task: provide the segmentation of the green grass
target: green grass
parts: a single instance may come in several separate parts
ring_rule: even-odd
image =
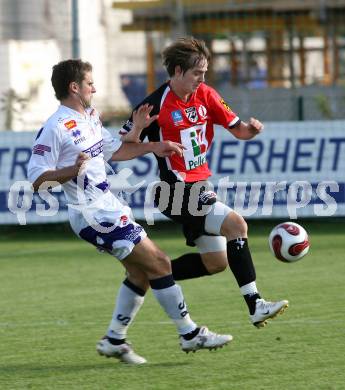
[[[274,222],[250,222],[251,247],[257,270],[257,283],[264,296],[271,299],[288,298],[291,305],[284,315],[271,322],[268,327],[258,330],[249,324],[247,310],[230,272],[181,283],[193,319],[219,332],[230,332],[234,337],[232,344],[215,352],[202,351],[186,355],[180,351],[175,329],[149,292],[144,305],[129,333],[129,337],[138,352],[146,357],[150,363],[141,367],[130,367],[96,355],[95,344],[104,333],[110,320],[115,294],[124,274],[120,264],[109,256],[99,254],[90,246],[74,237],[72,232],[65,225],[49,226],[0,228],[0,389],[127,389],[131,390],[212,389],[229,389],[250,390],[255,389],[328,390],[345,389],[345,308],[344,276],[345,272],[344,249],[345,228],[343,220],[321,221],[302,221],[310,234],[312,245],[310,254],[300,262],[293,264],[283,264],[272,258],[268,251],[267,237]],[[174,225],[166,224],[153,228],[150,234],[173,258],[186,251],[183,239]]]

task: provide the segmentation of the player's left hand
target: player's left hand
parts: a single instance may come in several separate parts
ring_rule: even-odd
[[[183,151],[185,148],[182,144],[170,141],[163,141],[161,142],[155,142],[154,145],[154,149],[153,151],[157,156],[162,157],[167,157],[176,154],[181,157],[183,155]]]
[[[143,104],[145,105],[141,105],[138,109],[133,112],[133,126],[136,130],[140,131],[149,126],[152,122],[158,118],[158,115],[154,115],[150,116],[150,114],[153,108],[153,106],[148,104]]]
[[[257,119],[253,117],[251,117],[248,123],[248,129],[250,133],[254,136],[262,132],[263,128],[264,130],[264,125]]]

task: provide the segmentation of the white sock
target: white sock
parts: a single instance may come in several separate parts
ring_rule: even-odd
[[[124,284],[123,283],[120,287],[117,297],[112,319],[107,332],[107,336],[112,338],[121,339],[127,338],[126,337],[129,326],[133,321],[135,316],[144,302],[144,296],[139,295],[131,289]]]
[[[258,292],[256,284],[256,282],[254,281],[240,287],[241,294],[244,296],[245,295],[250,295],[257,294]]]
[[[179,333],[179,334],[183,335],[191,332],[197,328],[197,326],[192,320],[188,312],[187,307],[185,303],[182,291],[179,285],[175,284],[171,286],[166,288],[156,289],[152,288],[153,293],[160,304],[164,309],[168,315],[175,324]]]

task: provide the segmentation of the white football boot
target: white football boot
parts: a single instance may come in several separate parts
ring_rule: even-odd
[[[180,345],[182,350],[187,353],[191,351],[195,352],[200,349],[204,349],[215,350],[222,347],[232,341],[233,337],[230,335],[225,335],[217,334],[208,330],[206,326],[200,328],[199,333],[195,337],[190,340],[186,340],[180,335]]]
[[[288,306],[288,301],[284,300],[276,302],[270,302],[263,299],[257,299],[256,304],[255,313],[249,316],[252,323],[258,328],[264,327],[267,323],[267,319],[271,319],[275,317],[279,314],[282,314]]]
[[[133,365],[138,365],[143,364],[147,362],[147,360],[135,353],[130,344],[125,343],[118,345],[114,345],[110,343],[107,337],[102,338],[97,344],[96,349],[99,354],[108,358],[113,357],[118,359],[122,362]]]

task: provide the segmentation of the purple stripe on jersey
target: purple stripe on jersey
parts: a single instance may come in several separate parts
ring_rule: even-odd
[[[100,141],[88,148],[84,150],[83,151],[83,152],[88,154],[92,156],[90,157],[95,157],[101,153],[103,152],[103,139],[100,140]]]
[[[89,179],[87,175],[84,176],[83,185],[83,189],[85,190],[89,183]],[[77,184],[78,184],[78,177],[76,177],[72,179],[73,182]]]
[[[104,181],[100,183],[95,186],[100,189],[104,192],[105,192],[109,189],[110,185],[108,181]]]
[[[34,146],[32,152],[33,150],[33,154],[37,154],[43,156],[45,152],[51,152],[51,147],[42,144],[38,144]]]

